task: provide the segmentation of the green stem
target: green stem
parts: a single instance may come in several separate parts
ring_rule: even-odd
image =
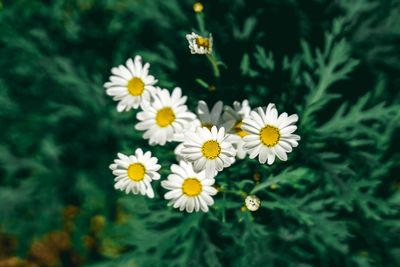
[[[196,16],[200,33],[204,38],[207,38],[208,33],[207,32],[205,28],[204,14],[202,13],[197,13]],[[218,62],[213,54],[209,55],[207,55],[207,57],[210,62],[212,66],[215,78],[219,78],[220,74],[219,68],[218,66]]]
[[[217,60],[215,58],[213,55],[207,55],[207,57],[211,64],[213,68],[214,75],[217,79],[218,77],[219,79],[220,73]]]
[[[223,193],[223,196],[224,208],[222,212],[222,222],[225,223],[226,223],[226,212],[225,205],[226,197],[226,193]]]
[[[207,34],[205,28],[204,17],[203,13],[198,13],[197,12],[196,17],[198,24],[200,32],[201,35],[205,37],[206,37]]]

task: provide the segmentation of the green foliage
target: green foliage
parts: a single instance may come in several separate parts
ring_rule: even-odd
[[[184,35],[198,28],[191,1],[65,0],[45,1],[15,0],[0,4],[0,169],[0,233],[17,239],[14,255],[32,260],[32,244],[47,233],[62,229],[69,233],[72,244],[71,249],[83,259],[82,264],[100,266],[399,266],[400,198],[398,131],[400,127],[399,60],[400,4],[398,0],[380,1],[281,1],[265,0],[261,1],[223,0],[204,2],[205,30],[213,34],[216,54],[221,75],[217,78],[206,57],[190,55]],[[108,166],[118,152],[131,153],[138,147],[152,151],[162,164],[162,180],[169,174],[169,166],[176,162],[173,151],[175,144],[151,147],[134,128],[136,112],[116,113],[114,102],[104,93],[103,83],[108,79],[110,68],[138,54],[151,64],[151,72],[159,81],[160,86],[170,88],[180,86],[188,97],[188,105],[193,110],[198,100],[203,99],[210,103],[220,100],[227,104],[248,98],[252,107],[275,103],[280,112],[297,113],[300,118],[298,132],[302,139],[287,162],[276,162],[271,166],[261,165],[255,160],[240,160],[216,177],[220,192],[210,213],[184,214],[167,206],[160,183],[154,182],[156,197],[152,200],[132,195],[125,196],[113,189],[113,178]],[[256,194],[261,200],[261,209],[253,213],[241,209],[246,194]],[[71,205],[78,208],[78,215],[67,222],[63,213]],[[61,266],[69,266],[66,259],[60,256]],[[96,218],[105,218],[105,227]],[[82,240],[93,240],[92,246]]]

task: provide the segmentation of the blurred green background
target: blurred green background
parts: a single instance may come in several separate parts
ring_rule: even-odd
[[[400,266],[400,155],[399,151],[400,109],[400,0],[212,0],[203,2],[206,27],[214,36],[215,52],[228,67],[221,69],[221,77],[216,79],[205,57],[190,55],[184,35],[197,30],[196,16],[192,8],[194,0],[0,0],[0,266],[260,266]],[[169,166],[174,162],[173,145],[150,147],[134,129],[136,111],[117,114],[114,102],[104,92],[103,83],[107,81],[112,67],[138,54],[151,64],[150,72],[159,80],[158,86],[170,89],[178,85],[188,97],[188,105],[193,111],[200,98],[212,104],[219,99],[230,105],[234,100],[249,99],[252,107],[276,102],[279,112],[298,113],[300,118],[298,131],[303,140],[287,162],[278,162],[271,166],[260,166],[256,160],[239,161],[215,179],[219,186],[255,193],[262,199],[262,209],[254,213],[242,210],[243,198],[219,193],[213,210],[207,214],[183,214],[166,207],[159,181],[155,183],[156,200],[132,195],[127,196],[113,189],[113,177],[108,167],[118,152],[131,153],[138,147],[151,151],[161,160],[163,179],[169,172]],[[209,85],[201,86],[195,79],[203,79]]]

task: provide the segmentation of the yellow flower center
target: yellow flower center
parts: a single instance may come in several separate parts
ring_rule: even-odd
[[[185,179],[182,187],[183,193],[190,197],[193,197],[199,195],[202,191],[202,185],[200,181],[196,178],[188,178],[186,179]]]
[[[280,133],[278,128],[268,125],[266,126],[260,130],[260,134],[259,134],[261,142],[266,146],[268,147],[272,147],[276,145],[279,142],[280,138]]]
[[[249,134],[241,128],[243,122],[241,121],[240,121],[236,123],[234,127],[234,129],[237,135],[238,135],[243,138],[245,136]]]
[[[170,107],[166,107],[161,109],[157,112],[156,117],[155,119],[158,126],[162,127],[166,127],[170,125],[174,122],[176,118],[174,113],[172,109]]]
[[[201,13],[203,11],[204,7],[202,3],[198,2],[196,2],[193,6],[193,8],[194,12],[199,13]]]
[[[128,90],[131,95],[135,96],[139,96],[143,93],[145,85],[143,81],[139,78],[138,77],[134,77],[128,81]]]
[[[214,125],[209,123],[206,123],[202,124],[202,127],[205,127],[211,131],[211,129]]]
[[[205,158],[209,159],[213,159],[217,158],[220,154],[221,150],[221,148],[218,142],[213,140],[208,140],[210,141],[205,142],[202,147],[202,153]]]
[[[203,38],[205,37],[198,36],[196,39],[196,44],[201,47],[203,47],[209,49],[210,47],[210,43],[208,38]]]
[[[139,163],[132,163],[128,168],[128,177],[132,180],[136,182],[138,182],[144,179],[145,174],[146,170],[143,164]]]

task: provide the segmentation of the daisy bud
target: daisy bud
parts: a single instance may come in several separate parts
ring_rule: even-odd
[[[193,4],[193,9],[195,13],[201,13],[203,11],[204,7],[202,3],[201,2],[197,2]]]
[[[255,211],[259,209],[261,202],[259,198],[257,196],[253,195],[250,195],[246,197],[245,202],[246,208],[251,211]]]

